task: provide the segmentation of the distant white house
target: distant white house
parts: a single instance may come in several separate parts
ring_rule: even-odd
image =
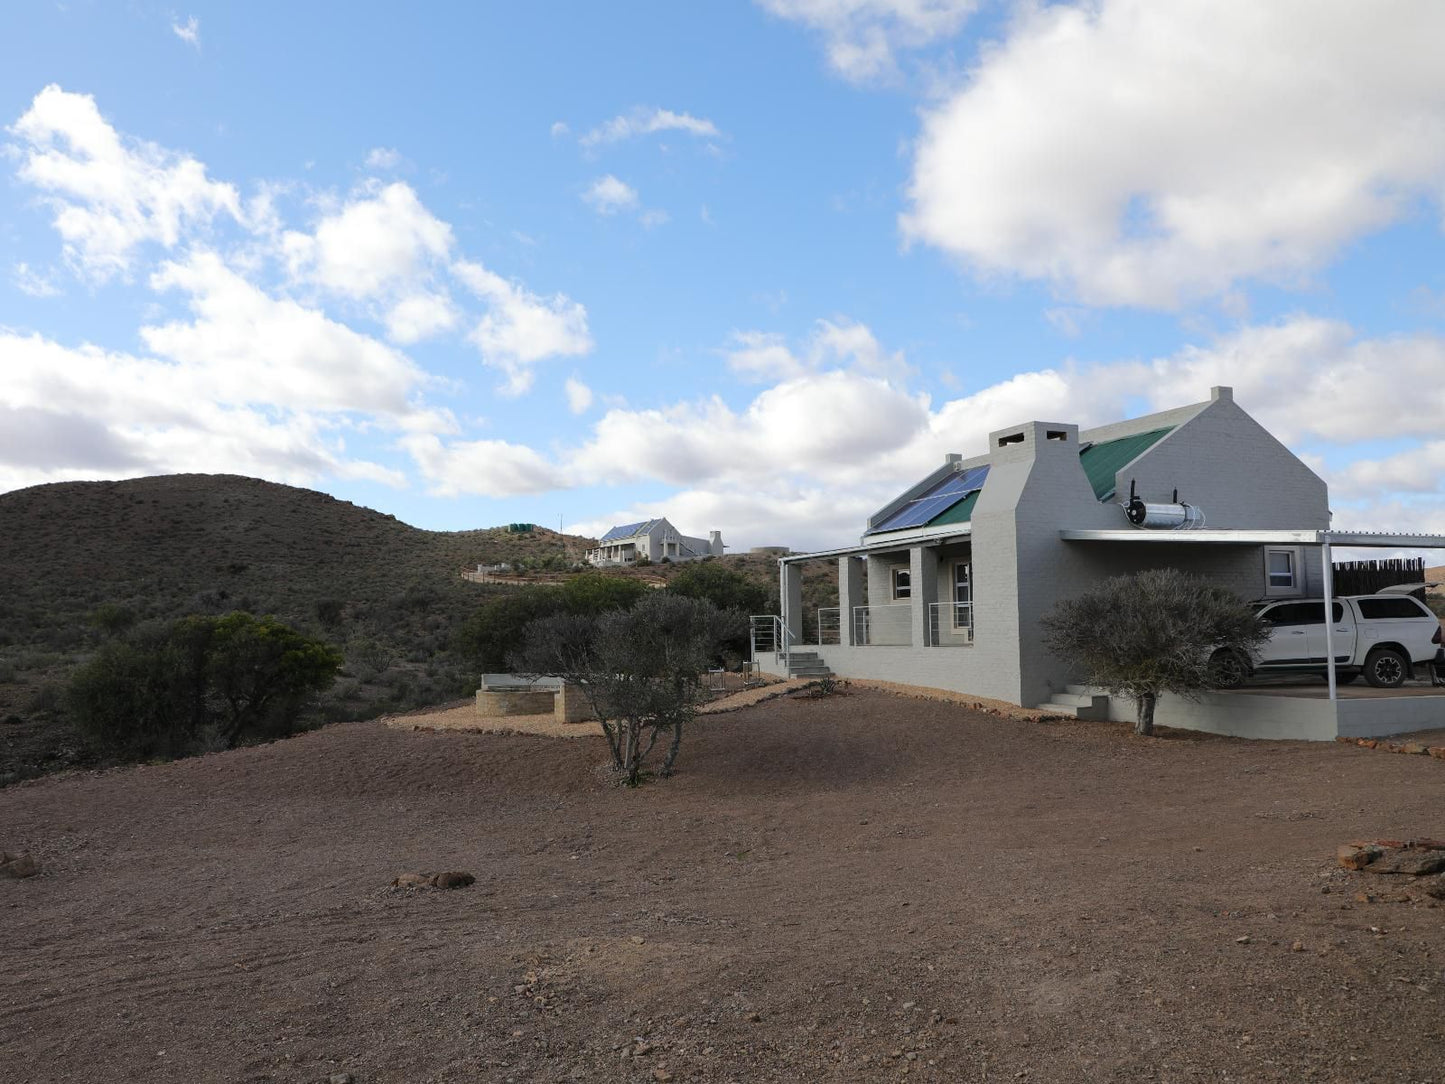
[[[711,531],[707,539],[682,535],[665,517],[613,527],[605,534],[597,547],[586,553],[587,562],[596,566],[624,565],[633,563],[645,557],[653,563],[666,559],[675,563],[725,554],[720,531]]]

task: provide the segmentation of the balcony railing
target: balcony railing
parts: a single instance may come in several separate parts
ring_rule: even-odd
[[[860,646],[910,646],[912,642],[912,607],[908,602],[878,606],[859,606],[853,608],[853,622],[854,644]]]
[[[967,646],[973,643],[973,608],[971,603],[930,603],[928,613],[928,646],[944,647],[951,646]]]
[[[817,609],[816,615],[817,641],[818,645],[837,644],[842,643],[841,628],[841,609],[837,607],[823,607]]]

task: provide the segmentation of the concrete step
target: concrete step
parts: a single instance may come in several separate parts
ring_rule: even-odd
[[[821,661],[820,656],[815,652],[810,652],[792,651],[789,656],[792,661],[803,663],[815,663]]]
[[[1067,703],[1051,702],[1039,705],[1035,710],[1051,715],[1066,716],[1088,721],[1108,721],[1107,697],[1099,697],[1104,702],[1102,706]]]
[[[1103,695],[1103,691],[1097,687],[1080,684],[1067,684],[1063,687],[1065,692],[1072,695]]]
[[[822,665],[801,667],[794,666],[789,667],[789,677],[831,677],[834,673],[827,667]]]
[[[1051,697],[1051,703],[1070,705],[1082,707],[1101,707],[1107,709],[1109,696],[1100,694],[1065,692],[1054,692]]]

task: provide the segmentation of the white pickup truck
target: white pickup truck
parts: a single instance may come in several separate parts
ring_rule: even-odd
[[[1415,583],[1386,588],[1373,595],[1340,597],[1332,601],[1333,650],[1339,683],[1348,683],[1363,674],[1371,686],[1388,688],[1400,686],[1418,664],[1431,662],[1442,639],[1440,620],[1410,593],[1426,585]],[[1251,674],[1302,672],[1324,673],[1327,667],[1326,636],[1323,599],[1280,599],[1255,602],[1256,614],[1271,627],[1271,636],[1251,661],[1223,651],[1214,656],[1217,680],[1223,688],[1240,685]]]

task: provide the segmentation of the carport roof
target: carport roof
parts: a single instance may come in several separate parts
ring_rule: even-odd
[[[1258,545],[1263,544],[1328,545],[1361,548],[1445,549],[1445,535],[1305,529],[1236,529],[1158,530],[1136,528],[1132,529],[1062,529],[1059,536],[1066,541],[1220,544]]]

